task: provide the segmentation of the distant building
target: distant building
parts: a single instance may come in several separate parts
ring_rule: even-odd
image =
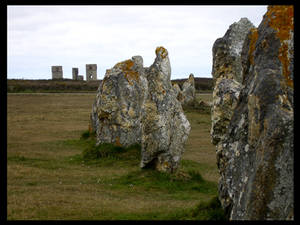
[[[84,76],[82,75],[78,75],[77,80],[84,80]]]
[[[78,80],[78,68],[72,68],[72,79],[74,80]]]
[[[86,80],[88,81],[93,80],[97,80],[97,64],[86,64]]]
[[[63,70],[62,66],[53,66],[51,67],[52,73],[52,79],[63,79]]]

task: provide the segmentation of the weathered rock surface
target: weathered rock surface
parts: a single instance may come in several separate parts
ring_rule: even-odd
[[[145,102],[142,107],[142,117],[141,121],[142,125],[142,150],[141,167],[152,167],[162,171],[173,172],[178,167],[182,154],[184,151],[184,145],[187,140],[190,130],[190,125],[183,112],[180,102],[176,99],[176,95],[170,81],[171,71],[170,63],[167,50],[161,46],[156,49],[156,58],[154,63],[150,67],[147,72],[148,88],[148,94]]]
[[[175,95],[178,101],[179,100],[181,103],[181,98],[182,94],[181,93],[181,89],[177,83],[175,83],[174,85],[173,83],[173,87],[175,94]]]
[[[231,25],[223,37],[216,40],[213,46],[213,66],[212,75],[214,80],[213,101],[211,112],[212,124],[211,131],[212,141],[215,146],[216,144],[217,154],[221,154],[222,146],[219,146],[226,132],[226,130],[231,118],[239,96],[242,86],[241,82],[242,78],[242,68],[241,57],[242,47],[247,35],[252,28],[254,28],[253,24],[246,18],[242,18],[240,21]]]
[[[223,37],[216,40],[213,46],[213,66],[212,71],[214,82],[220,77],[223,77],[228,79],[232,79],[242,84],[242,74],[241,53],[244,41],[247,34],[251,28],[254,28],[254,25],[246,18],[241,18],[240,21],[233,23],[229,28]]]
[[[90,115],[89,126],[89,132],[92,133],[96,133],[97,131],[98,126],[99,128],[99,120],[97,110],[97,103],[101,93],[101,85],[102,87],[101,82],[97,90],[97,94],[94,102],[92,106],[92,111]]]
[[[180,102],[176,99],[176,95],[170,80],[171,72],[170,63],[167,50],[159,46],[156,50],[156,58],[153,64],[148,68],[143,68],[143,62],[142,57],[136,56],[129,60],[124,61],[117,64],[111,69],[107,71],[98,91],[95,103],[93,104],[90,123],[91,130],[95,130],[97,134],[97,144],[104,143],[112,143],[123,146],[128,146],[137,143],[142,145],[141,167],[152,167],[158,170],[172,172],[178,168],[182,153],[184,152],[184,145],[187,140],[190,129],[190,125],[183,112]]]
[[[111,69],[106,71],[105,77],[99,87],[95,103],[92,108],[91,120],[92,128],[97,132],[97,144],[104,143],[114,143],[118,145],[127,146],[137,143],[141,144],[141,126],[140,115],[141,107],[143,103],[147,87],[147,82],[144,76],[143,62],[142,57],[136,56],[129,60],[124,61],[117,64]]]
[[[188,79],[184,82],[181,89],[177,83],[173,84],[173,88],[175,92],[176,98],[180,101],[182,105],[186,105],[193,104],[195,99],[195,86],[194,75],[192,74],[190,74]]]
[[[240,83],[232,79],[217,79],[216,85],[213,91],[213,101],[211,111],[211,116],[212,124],[211,131],[212,143],[217,146],[217,155],[219,150],[222,150],[222,147],[219,145],[225,134],[233,113],[233,110],[236,106],[237,102],[242,86]]]
[[[195,99],[195,86],[194,75],[192,74],[190,74],[188,80],[183,83],[182,90],[182,101],[181,99],[182,104],[187,105],[193,103],[193,102]]]
[[[251,29],[245,41],[242,52],[242,74],[243,86],[224,137],[221,141],[218,159],[221,177],[219,184],[219,197],[231,220],[256,220],[273,219],[278,220],[293,219],[294,215],[294,163],[294,129],[293,124],[294,120],[293,85],[293,46],[294,36],[293,6],[269,6],[267,12],[258,28]]]

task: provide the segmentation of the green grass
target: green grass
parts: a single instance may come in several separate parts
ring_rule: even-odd
[[[205,220],[222,219],[218,213],[220,209],[208,203],[217,196],[217,182],[219,177],[216,165],[215,148],[211,144],[209,132],[210,126],[210,114],[197,111],[185,112],[192,128],[180,166],[176,173],[170,174],[140,168],[141,149],[138,145],[125,148],[104,144],[96,146],[94,136],[87,131],[91,106],[95,98],[94,94],[23,94],[13,95],[9,94],[7,119],[8,123],[7,136],[7,220],[139,220]]]
[[[75,147],[82,152],[80,154],[76,154],[56,160],[37,158],[31,158],[18,155],[8,157],[8,162],[41,169],[53,170],[70,168],[74,165],[87,167],[91,169],[100,167],[105,170],[110,167],[119,168],[132,168],[123,174],[115,174],[112,176],[91,176],[81,180],[80,184],[87,185],[93,185],[108,186],[111,190],[125,193],[129,193],[134,189],[136,194],[143,195],[146,193],[159,194],[161,200],[169,201],[170,199],[182,201],[191,201],[200,196],[207,196],[213,200],[217,194],[217,183],[205,180],[199,171],[210,168],[206,165],[190,160],[182,160],[180,169],[175,173],[171,174],[150,169],[140,169],[139,167],[141,146],[137,145],[133,145],[126,148],[107,143],[96,146],[95,137],[86,135],[88,131],[82,132],[81,139],[58,141],[53,146],[60,146],[61,149]],[[211,202],[200,202],[195,206],[182,209],[176,209],[166,212],[157,209],[151,212],[139,213],[111,213],[101,219],[128,220],[224,220],[222,207],[210,201]],[[24,185],[28,187],[36,187],[42,183],[37,180],[24,182]],[[43,211],[38,215],[47,217],[47,212]]]
[[[196,219],[209,220],[223,220],[223,221],[227,220],[226,216],[223,209],[222,209],[220,201],[219,201],[217,196],[215,196],[208,202],[202,202],[197,205],[192,211],[192,216],[196,218]]]
[[[138,144],[130,146],[126,148],[107,143],[101,144],[97,146],[95,144],[95,138],[92,137],[80,140],[86,144],[81,155],[76,155],[72,157],[74,163],[84,163],[85,165],[100,166],[108,166],[112,165],[118,167],[130,162],[133,163],[136,168],[132,171],[120,176],[103,178],[101,179],[95,177],[94,182],[101,185],[107,184],[111,186],[111,189],[123,190],[127,190],[133,187],[138,188],[141,192],[156,191],[165,193],[168,198],[183,200],[193,199],[195,194],[196,195],[200,193],[214,196],[217,192],[217,186],[216,182],[206,181],[199,172],[202,168],[206,168],[202,164],[188,160],[183,160],[182,162],[181,169],[172,174],[149,169],[139,169],[138,167],[140,160],[140,152],[141,148]],[[66,144],[72,144],[71,140]]]
[[[109,185],[111,190],[117,190],[129,193],[131,189],[135,189],[139,194],[150,192],[164,193],[162,199],[188,200],[192,200],[201,194],[211,196],[211,200],[207,202],[199,202],[196,206],[184,209],[176,210],[167,213],[159,211],[141,214],[131,213],[122,213],[114,215],[110,215],[107,219],[136,220],[165,220],[226,220],[223,210],[216,196],[217,190],[217,183],[205,180],[202,176],[199,171],[207,166],[201,164],[190,160],[182,160],[181,169],[175,173],[171,174],[150,169],[136,169],[119,176],[101,178],[95,177],[89,181],[99,185]],[[141,146],[135,145],[126,148],[106,143],[95,146],[95,138],[87,137],[80,140],[86,143],[82,154],[73,156],[73,162],[81,163],[83,162],[87,165],[100,166],[104,161],[108,167],[107,161],[117,167],[125,161],[134,161],[137,167],[139,162]],[[73,144],[71,140],[65,144]],[[86,132],[81,136],[85,136]]]

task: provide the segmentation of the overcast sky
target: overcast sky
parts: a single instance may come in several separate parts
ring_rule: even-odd
[[[51,79],[51,65],[63,65],[63,78],[72,78],[72,67],[79,67],[79,74],[85,76],[85,64],[97,64],[98,79],[103,79],[106,69],[112,68],[116,63],[129,59],[135,55],[143,56],[144,66],[149,66],[154,62],[156,46],[163,46],[168,50],[172,71],[171,79],[187,78],[191,72],[196,77],[211,77],[212,61],[212,46],[216,39],[223,36],[231,24],[238,21],[243,17],[247,17],[256,27],[260,24],[263,16],[267,10],[267,6],[201,6],[197,6],[11,6],[7,6],[8,44],[8,70],[7,79]]]

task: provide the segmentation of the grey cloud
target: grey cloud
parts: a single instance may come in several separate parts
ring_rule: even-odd
[[[155,57],[155,47],[162,45],[169,50],[172,69],[172,77],[177,75],[186,77],[191,71],[197,76],[205,75],[211,77],[211,51],[212,45],[216,39],[224,35],[230,24],[237,21],[242,17],[247,17],[257,26],[266,10],[266,6],[252,7],[242,7],[228,6],[224,7],[208,6],[74,6],[56,6],[44,7],[34,6],[8,6],[8,78],[16,77],[21,73],[31,77],[33,73],[44,75],[35,79],[50,79],[52,74],[48,71],[52,64],[59,64],[64,66],[67,75],[73,66],[79,65],[80,73],[84,74],[84,64],[89,63],[97,63],[99,78],[103,77],[105,71],[119,61],[127,59],[134,55],[142,55],[146,66],[152,64]],[[31,63],[38,66],[27,66]],[[22,63],[22,57],[27,64]]]

